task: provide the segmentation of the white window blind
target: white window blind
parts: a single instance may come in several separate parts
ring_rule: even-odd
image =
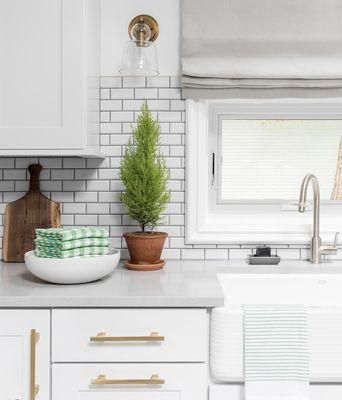
[[[321,198],[326,200],[330,199],[334,181],[339,145],[342,134],[342,120],[276,120],[228,119],[221,116],[219,150],[220,159],[218,180],[219,202],[228,202],[232,200],[261,200],[297,200],[302,179],[308,173],[314,173],[319,179],[321,190]]]

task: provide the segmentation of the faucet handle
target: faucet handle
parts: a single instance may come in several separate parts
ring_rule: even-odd
[[[337,247],[339,236],[339,232],[337,232],[335,233],[334,242],[334,247]]]

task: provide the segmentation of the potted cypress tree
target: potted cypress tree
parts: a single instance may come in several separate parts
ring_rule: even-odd
[[[130,256],[130,260],[125,261],[125,268],[146,271],[162,269],[166,263],[160,259],[167,233],[154,231],[156,227],[161,221],[161,214],[165,209],[170,197],[168,189],[168,172],[165,161],[159,150],[160,126],[153,118],[145,101],[141,108],[141,113],[138,118],[137,127],[133,130],[133,134],[128,143],[120,168],[120,177],[123,183],[124,189],[120,196],[122,202],[126,208],[129,216],[136,221],[140,227],[140,232],[128,232],[124,234]]]

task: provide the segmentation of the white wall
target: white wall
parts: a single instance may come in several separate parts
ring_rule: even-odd
[[[102,0],[102,50],[101,63],[102,61],[101,76],[107,76],[118,75],[118,71],[120,64],[122,48],[125,41],[129,40],[128,31],[128,25],[131,19],[137,15],[142,14],[148,14],[154,17],[159,23],[160,33],[156,43],[158,48],[158,52],[160,75],[178,75],[180,71],[180,0]]]

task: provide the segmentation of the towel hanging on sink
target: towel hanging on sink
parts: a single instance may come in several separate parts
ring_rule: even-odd
[[[306,308],[301,305],[244,305],[244,340],[245,396],[246,400],[309,400],[309,360],[307,315]]]

